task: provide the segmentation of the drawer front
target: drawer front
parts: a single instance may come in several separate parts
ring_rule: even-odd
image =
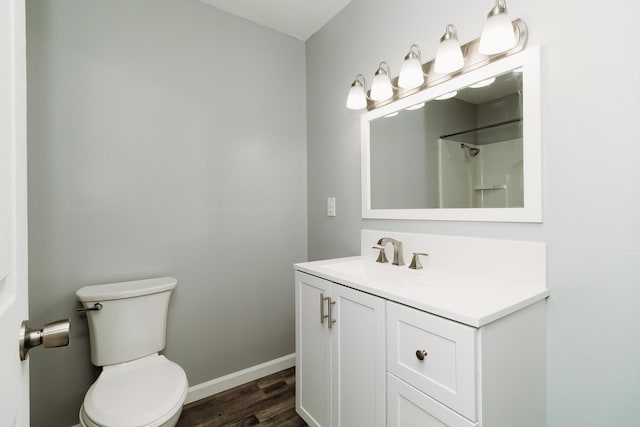
[[[390,427],[473,427],[479,424],[470,421],[429,397],[423,393],[392,375],[387,373],[387,392],[388,420],[387,425]]]
[[[388,301],[387,322],[388,345],[387,349],[388,371],[438,401],[473,421],[477,421],[476,408],[476,329],[418,310],[394,303]],[[418,356],[417,351],[425,353],[422,361]]]

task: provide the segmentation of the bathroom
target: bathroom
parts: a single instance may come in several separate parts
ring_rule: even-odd
[[[455,23],[462,43],[478,38],[492,1],[353,0],[305,42],[226,13],[197,0],[82,1],[76,0],[27,0],[29,311],[31,324],[38,325],[60,318],[71,318],[72,345],[58,349],[33,351],[30,356],[32,426],[75,426],[84,394],[99,372],[90,362],[87,321],[76,313],[76,290],[86,285],[170,275],[179,279],[169,310],[166,356],[184,368],[192,387],[295,353],[293,263],[360,254],[360,230],[366,229],[545,242],[547,246],[547,426],[632,426],[640,424],[640,310],[640,191],[639,145],[640,83],[632,77],[640,63],[637,51],[639,4],[621,0],[589,6],[577,1],[508,1],[510,17],[524,19],[530,32],[527,45],[541,47],[542,223],[361,219],[360,113],[344,108],[348,88],[357,72],[371,76],[380,61],[386,60],[396,76],[409,45],[419,43],[424,60],[434,56],[445,25]],[[336,217],[327,217],[326,198],[336,197]]]

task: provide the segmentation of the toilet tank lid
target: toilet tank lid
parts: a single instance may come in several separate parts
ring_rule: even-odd
[[[76,295],[79,301],[99,301],[120,299],[140,296],[173,290],[177,284],[177,279],[170,277],[156,278],[114,283],[100,285],[86,286],[76,291]]]

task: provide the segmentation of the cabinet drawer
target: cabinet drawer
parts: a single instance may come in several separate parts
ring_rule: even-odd
[[[472,427],[477,426],[477,423],[472,422],[432,399],[420,391],[400,380],[391,374],[387,374],[387,383],[388,421],[387,425],[390,427]]]
[[[388,371],[424,393],[473,421],[477,421],[476,408],[476,329],[411,308],[388,301],[387,322],[388,345],[387,349]],[[422,360],[418,359],[417,350],[427,353]]]

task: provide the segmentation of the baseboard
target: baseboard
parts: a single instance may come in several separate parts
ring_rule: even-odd
[[[206,382],[189,387],[186,399],[185,404],[191,403],[243,384],[250,382],[263,377],[295,366],[295,352],[288,355],[223,376]]]

